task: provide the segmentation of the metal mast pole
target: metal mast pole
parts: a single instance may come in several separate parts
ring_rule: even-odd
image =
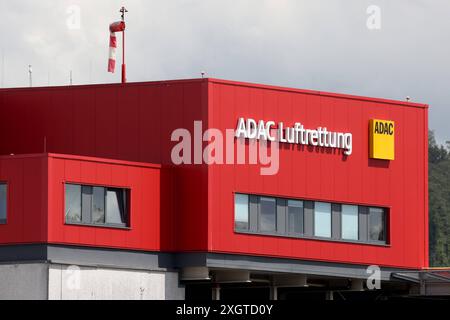
[[[2,63],[1,80],[1,85],[2,89],[4,86],[4,82],[5,78],[4,80],[5,72],[5,56],[4,49],[2,49]]]
[[[32,87],[33,86],[32,75],[32,65],[30,65],[28,66],[29,78],[29,87]]]
[[[123,41],[122,45],[123,45],[122,51],[123,55],[122,66],[122,83],[126,83],[127,81],[126,76],[126,72],[125,53],[125,29],[122,33]],[[129,12],[128,11],[125,7],[122,7],[120,11],[121,13],[121,17],[123,22],[125,22],[125,13]]]

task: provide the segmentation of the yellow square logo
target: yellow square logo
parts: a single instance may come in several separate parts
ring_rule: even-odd
[[[369,144],[370,152],[370,158],[376,159],[389,160],[395,160],[395,121],[390,121],[384,120],[372,119],[369,126],[370,128]]]

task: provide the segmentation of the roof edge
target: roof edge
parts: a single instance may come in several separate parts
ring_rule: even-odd
[[[243,82],[228,80],[212,78],[208,78],[207,80],[212,83],[224,84],[228,85],[241,86],[278,91],[292,92],[312,95],[316,95],[336,98],[356,100],[365,101],[388,104],[399,105],[417,108],[428,109],[430,105],[423,103],[419,103],[409,102],[391,99],[368,97],[348,94],[336,93],[315,90],[303,89],[299,89],[295,88],[272,85],[260,84],[248,82]]]
[[[107,158],[96,157],[76,155],[63,154],[53,153],[34,153],[30,154],[18,154],[4,155],[0,155],[0,160],[11,159],[16,159],[39,158],[52,158],[57,159],[76,160],[80,161],[101,163],[108,164],[113,164],[129,166],[151,168],[160,169],[163,167],[161,164],[157,164],[142,162],[122,160]]]
[[[86,89],[104,87],[130,87],[146,85],[166,85],[184,83],[213,83],[262,89],[278,91],[291,92],[313,95],[317,95],[321,96],[355,100],[396,105],[426,109],[430,108],[428,104],[402,101],[398,100],[372,97],[361,96],[349,94],[328,92],[308,89],[300,89],[296,88],[272,85],[255,83],[214,78],[190,78],[186,79],[160,80],[153,81],[129,82],[125,84],[119,83],[92,84],[55,86],[29,87],[5,88],[0,88],[0,92],[19,91],[48,90]]]

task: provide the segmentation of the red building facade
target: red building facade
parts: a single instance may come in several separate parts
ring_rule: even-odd
[[[188,265],[185,260],[178,266],[221,267],[207,257],[240,257],[246,261],[248,269],[252,269],[249,257],[267,260],[255,262],[255,266],[276,259],[277,263],[301,261],[359,266],[377,265],[385,268],[420,269],[428,267],[428,158],[428,105],[211,79],[199,79],[114,85],[104,85],[0,90],[0,180],[7,185],[7,222],[0,226],[0,241],[2,245],[42,243],[46,244],[180,254],[204,255],[201,259]],[[348,156],[341,150],[315,146],[280,144],[278,172],[273,175],[261,175],[261,164],[173,164],[171,153],[177,142],[170,138],[175,129],[187,129],[195,139],[194,121],[201,121],[202,129],[235,130],[240,118],[270,121],[291,126],[300,121],[306,128],[326,127],[336,132],[352,133],[352,152]],[[65,218],[65,184],[75,184],[127,189],[130,193],[128,225],[124,228],[118,228],[66,223]],[[359,207],[359,237],[361,237],[361,213],[366,208],[381,208],[385,215],[384,241],[380,243],[365,241],[346,241],[342,239],[343,229],[334,229],[334,212],[339,226],[343,225],[342,208]],[[369,154],[369,122],[374,119],[395,121],[395,160],[370,159]],[[276,215],[275,230],[259,233],[264,217],[251,208],[252,200],[260,211],[266,199],[276,199]],[[236,195],[244,195],[250,209],[247,230],[236,230]],[[302,213],[299,234],[289,234],[289,202],[301,201]],[[316,226],[324,216],[315,212],[324,204],[329,204],[332,225],[329,237],[315,236],[321,227]],[[201,147],[205,148],[209,144],[203,140]],[[236,138],[233,142],[234,149],[239,142]]]

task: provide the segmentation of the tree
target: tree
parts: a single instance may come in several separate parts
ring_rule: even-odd
[[[443,147],[445,146],[439,145],[437,143],[433,131],[429,131],[429,162],[432,163],[438,163],[447,159],[449,155],[447,149]],[[448,141],[447,144],[447,148],[449,148],[450,146],[450,141]]]
[[[429,137],[429,201],[430,253],[430,264],[433,266],[450,266],[450,257],[448,249],[450,242],[450,144],[447,142],[447,148],[437,144],[433,132],[430,132]]]

